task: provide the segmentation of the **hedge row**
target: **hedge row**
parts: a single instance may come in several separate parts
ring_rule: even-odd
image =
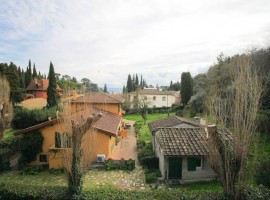
[[[137,199],[150,200],[154,199],[159,200],[168,199],[175,200],[173,199],[195,200],[202,200],[211,199],[218,200],[225,199],[221,192],[191,191],[187,192],[180,189],[159,189],[139,191],[137,190],[132,190],[132,191],[116,189],[110,186],[105,186],[100,188],[85,190],[83,192],[77,199],[94,200],[130,200]],[[67,191],[67,187],[63,186],[51,186],[25,185],[13,183],[0,183],[0,200],[8,199],[21,200],[49,200],[70,199]],[[264,200],[268,200],[270,197],[270,190],[262,186],[246,189],[240,199],[253,200],[253,199]]]
[[[135,160],[130,159],[128,160],[115,160],[109,159],[104,162],[105,169],[108,170],[115,170],[119,169],[122,170],[126,170],[131,171],[135,169]]]

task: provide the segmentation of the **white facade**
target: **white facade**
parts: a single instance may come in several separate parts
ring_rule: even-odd
[[[171,92],[167,92],[157,91],[153,93],[151,90],[148,94],[147,91],[143,91],[145,92],[133,92],[128,94],[128,101],[130,105],[129,105],[131,109],[134,108],[134,105],[136,101],[136,97],[138,94],[138,98],[139,102],[143,102],[147,103],[148,107],[149,108],[153,108],[170,107],[174,104],[176,103],[176,96]]]

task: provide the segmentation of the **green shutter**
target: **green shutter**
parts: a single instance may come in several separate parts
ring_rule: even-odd
[[[198,159],[194,158],[188,158],[188,171],[196,171],[196,160]]]
[[[61,148],[61,138],[59,137],[61,137],[59,132],[55,132],[55,148]]]

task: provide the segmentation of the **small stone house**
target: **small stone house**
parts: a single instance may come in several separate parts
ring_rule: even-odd
[[[155,134],[158,129],[162,127],[164,128],[166,127],[183,128],[191,128],[202,127],[200,124],[192,122],[186,119],[176,116],[172,116],[158,120],[156,120],[148,124],[149,129],[152,135],[151,139],[152,147],[153,145],[153,150],[155,150]]]
[[[178,180],[182,183],[197,182],[202,181],[206,181],[215,179],[216,175],[215,173],[208,163],[207,158],[208,152],[208,148],[206,134],[205,130],[202,128],[189,128],[158,128],[155,133],[155,153],[158,158],[159,156],[159,166],[162,176],[162,180]]]

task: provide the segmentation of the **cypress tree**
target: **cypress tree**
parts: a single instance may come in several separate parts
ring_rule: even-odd
[[[132,82],[132,91],[135,91],[136,87],[135,89],[135,84],[136,80],[134,79],[136,79],[134,74],[133,73]]]
[[[38,76],[35,65],[34,63],[33,72],[33,78],[38,78]]]
[[[31,60],[29,58],[29,66],[28,64],[29,68],[29,72],[28,70],[29,76],[29,81],[30,79],[29,84],[33,79],[33,77],[31,64]]]
[[[128,92],[132,92],[132,83],[131,76],[129,73],[127,83],[127,90]]]
[[[192,83],[193,81],[190,73],[188,72],[183,72],[181,76],[181,86],[180,88],[181,98],[183,105],[187,105],[187,104],[189,101],[192,95],[193,91],[193,83]]]
[[[124,94],[126,92],[126,88],[124,84],[122,92]]]
[[[143,78],[141,74],[140,86],[142,87],[143,85]]]
[[[139,81],[137,73],[136,75],[135,86],[137,87],[139,85]]]
[[[169,90],[173,90],[173,82],[171,80]]]
[[[104,92],[107,93],[108,93],[106,83],[104,86]]]
[[[47,90],[47,107],[53,107],[58,105],[59,97],[58,93],[57,92],[57,86],[55,74],[54,67],[52,63],[53,62],[50,62],[49,75],[48,73],[49,84]]]

